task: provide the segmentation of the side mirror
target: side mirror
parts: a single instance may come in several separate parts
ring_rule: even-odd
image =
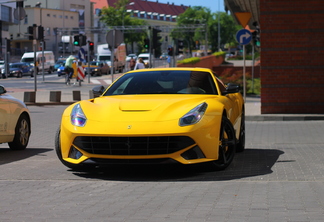
[[[97,86],[95,86],[92,90],[93,98],[95,98],[101,96],[105,90],[105,87],[101,85]]]
[[[226,88],[226,90],[221,93],[224,95],[234,93],[238,93],[240,90],[240,86],[236,84],[230,83],[229,83]]]

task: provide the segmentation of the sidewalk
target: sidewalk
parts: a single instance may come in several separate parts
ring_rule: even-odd
[[[81,100],[89,99],[91,95],[90,92],[92,88],[100,84],[101,80],[103,82],[109,80],[106,76],[105,78],[101,78],[89,83],[87,79],[83,80],[81,88],[78,84],[69,86],[62,88],[56,91],[61,91],[61,102],[50,102],[50,90],[39,89],[36,93],[36,103],[25,103],[29,106],[33,106],[52,105],[68,105],[78,101],[79,100],[73,100],[73,91],[80,91]],[[261,101],[260,97],[254,96],[246,96],[245,107],[245,115],[247,121],[294,121],[317,120],[324,120],[324,114],[261,114]],[[34,90],[20,89],[13,88],[15,89],[7,88],[9,94],[22,101],[24,101],[24,92]],[[45,81],[45,83],[58,84],[64,84],[64,79],[60,79],[53,81]],[[115,74],[114,79],[118,78],[121,74]],[[104,84],[102,85],[109,86]]]

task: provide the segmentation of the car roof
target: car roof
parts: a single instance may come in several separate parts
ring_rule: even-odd
[[[211,69],[198,67],[175,67],[171,68],[157,68],[147,69],[143,69],[133,70],[129,72],[143,72],[160,71],[177,71],[181,70],[188,71],[201,71],[213,73]]]

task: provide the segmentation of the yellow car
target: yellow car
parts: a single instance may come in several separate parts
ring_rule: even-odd
[[[74,169],[86,168],[90,165],[120,164],[165,163],[176,163],[187,164],[208,163],[214,170],[223,170],[231,163],[236,151],[244,151],[245,140],[244,102],[238,86],[233,84],[224,85],[209,68],[158,68],[156,69],[143,69],[127,72],[106,89],[101,86],[94,94],[100,92],[100,96],[95,98],[78,102],[66,108],[62,115],[61,124],[56,134],[55,147],[58,157],[65,166]]]

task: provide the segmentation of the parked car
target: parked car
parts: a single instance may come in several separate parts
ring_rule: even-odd
[[[210,69],[202,68],[154,68],[129,71],[119,78],[106,89],[102,86],[97,86],[93,91],[93,95],[101,95],[92,99],[80,101],[67,107],[63,113],[60,125],[55,137],[55,147],[58,158],[65,166],[74,169],[104,164],[158,164],[169,163],[192,164],[205,163],[215,170],[222,170],[229,166],[233,159],[236,151],[243,151],[245,142],[244,102],[238,85],[232,84],[225,85]]]
[[[84,67],[85,74],[86,76],[89,72],[91,76],[102,76],[100,75],[104,74],[106,75],[110,73],[110,67],[107,62],[103,61],[91,61],[90,64],[90,72],[89,70],[88,72],[89,68],[86,64]]]
[[[23,62],[20,62],[16,63],[10,63],[9,66],[9,70],[8,77],[9,77],[16,76],[14,77],[20,78],[24,75],[28,75],[33,76],[33,65],[32,67],[29,63]],[[1,71],[4,76],[5,73],[5,69],[2,69]]]
[[[11,96],[6,94],[6,90],[4,86],[0,85],[0,143],[8,143],[10,149],[15,150],[22,150],[26,148],[28,144],[31,131],[31,126],[30,113],[28,109],[25,104],[21,101]]]

